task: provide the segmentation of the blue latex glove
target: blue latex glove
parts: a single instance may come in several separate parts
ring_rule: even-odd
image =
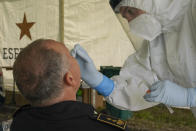
[[[87,52],[78,44],[76,44],[74,48],[74,49],[71,50],[71,55],[76,58],[80,67],[81,75],[82,80],[83,80],[91,87],[95,89],[101,94],[104,96],[108,96],[113,90],[114,86],[114,82],[112,80],[105,76],[97,70],[92,60],[89,56]]]
[[[150,92],[145,95],[144,97],[147,101],[152,102],[157,102],[172,106],[181,107],[196,107],[196,88],[184,88],[170,81],[166,80],[167,81],[159,81],[153,84],[151,88],[150,87]]]

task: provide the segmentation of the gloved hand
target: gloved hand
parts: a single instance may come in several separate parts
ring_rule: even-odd
[[[82,80],[83,80],[91,87],[95,89],[101,94],[104,96],[108,96],[113,90],[114,86],[114,82],[112,80],[105,76],[103,74],[96,70],[96,68],[92,60],[89,56],[87,52],[78,44],[76,44],[74,48],[74,49],[71,50],[71,55],[76,58],[80,67],[81,75]]]
[[[152,102],[159,102],[167,105],[179,107],[195,107],[196,105],[196,88],[185,88],[178,85],[170,81],[166,80],[164,81],[159,81],[153,84],[151,88],[150,87],[150,92],[146,93],[144,97],[147,101]]]

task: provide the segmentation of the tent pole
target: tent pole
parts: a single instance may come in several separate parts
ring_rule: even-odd
[[[59,0],[59,21],[60,27],[59,25],[60,31],[60,40],[63,44],[64,42],[64,0]]]

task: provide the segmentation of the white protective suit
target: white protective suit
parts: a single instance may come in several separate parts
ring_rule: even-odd
[[[143,43],[142,47],[134,54],[128,57],[121,70],[119,76],[115,76],[112,78],[115,82],[115,87],[113,91],[105,100],[115,106],[121,109],[125,109],[135,111],[148,108],[158,103],[150,103],[145,101],[143,97],[148,89],[155,81],[160,80],[170,80],[184,87],[189,88],[196,87],[196,0],[122,0],[120,4],[116,7],[118,11],[120,6],[129,6],[144,10],[155,18],[159,22],[161,26],[161,30],[155,39],[149,42]],[[139,19],[140,15],[139,17],[135,19]]]

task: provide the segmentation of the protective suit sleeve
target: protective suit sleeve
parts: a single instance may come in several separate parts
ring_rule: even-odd
[[[179,22],[180,22],[183,17],[183,16],[191,6],[191,0],[122,0],[115,9],[118,12],[121,6],[128,6],[137,8],[145,11],[145,12],[150,14],[154,16],[161,24],[163,28],[163,31],[168,31],[174,28],[180,24]]]
[[[157,80],[157,77],[155,73],[151,70],[149,50],[145,50],[149,48],[149,44],[143,44],[143,45],[139,51],[132,55],[128,57],[121,70],[119,75],[117,76],[112,77],[113,82],[114,81],[115,85],[113,90],[111,94],[107,97],[105,97],[107,102],[120,109],[134,111],[136,111],[144,109],[157,105],[157,103],[149,102],[145,101],[143,97],[150,86],[153,83]]]

